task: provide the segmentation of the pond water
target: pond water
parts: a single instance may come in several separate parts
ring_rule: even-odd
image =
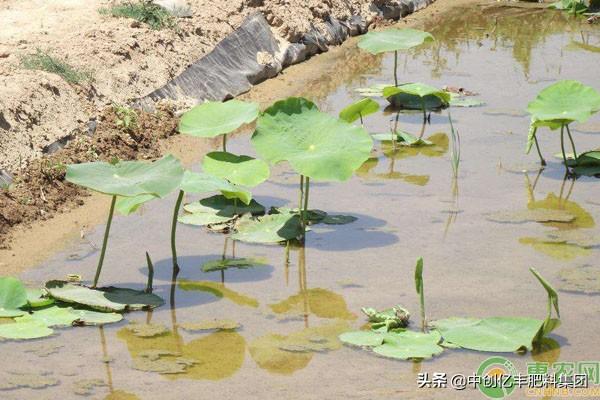
[[[507,355],[523,373],[528,361],[577,361],[600,358],[600,303],[593,293],[600,293],[599,246],[549,243],[547,236],[557,232],[577,232],[587,239],[596,234],[600,207],[597,181],[590,178],[564,181],[561,161],[551,155],[561,151],[557,134],[546,131],[537,134],[549,166],[539,172],[536,154],[523,155],[529,121],[523,110],[537,92],[557,79],[577,79],[598,89],[600,30],[559,12],[493,7],[469,7],[438,15],[423,27],[439,39],[433,46],[400,58],[399,79],[467,88],[487,104],[480,108],[451,108],[453,123],[461,138],[461,160],[458,179],[453,179],[449,150],[451,143],[447,111],[433,114],[424,134],[437,144],[433,147],[395,150],[378,142],[372,158],[347,183],[317,183],[311,186],[310,207],[359,218],[349,225],[316,225],[308,235],[305,248],[290,248],[287,263],[285,247],[234,244],[222,235],[183,225],[177,227],[181,272],[172,284],[169,229],[174,198],[151,203],[138,215],[114,219],[101,283],[142,288],[146,281],[145,250],[155,261],[155,292],[167,300],[167,304],[151,313],[129,313],[126,320],[165,325],[164,333],[149,338],[134,335],[125,322],[100,328],[67,329],[44,341],[0,343],[2,380],[20,380],[41,386],[0,392],[2,399],[96,398],[101,399],[275,398],[296,399],[355,398],[415,398],[422,399],[483,398],[479,392],[416,388],[418,372],[473,373],[490,354],[455,350],[421,363],[401,362],[376,357],[371,353],[344,347],[335,339],[339,333],[364,325],[360,307],[385,308],[399,303],[410,310],[417,326],[419,301],[414,289],[413,272],[416,258],[423,256],[427,313],[430,320],[455,316],[523,316],[545,318],[546,293],[528,270],[533,265],[560,290],[562,322],[544,354]],[[317,101],[323,110],[335,114],[358,97],[355,88],[391,81],[393,56],[373,57],[347,46],[341,59],[340,74],[306,88],[304,95]],[[21,276],[33,284],[75,272],[91,278],[99,255],[90,243],[101,244],[103,225],[83,240]],[[284,165],[273,167],[271,180],[255,189],[256,200],[267,206],[296,205],[298,178]],[[570,223],[502,223],[490,221],[490,214],[525,210],[563,208],[577,217]],[[243,270],[203,273],[202,264],[225,257],[259,258],[265,265]],[[600,119],[595,119],[574,131],[579,150],[597,148]],[[231,319],[243,325],[238,331],[196,332],[187,325],[209,319]],[[365,126],[371,132],[386,132],[395,117],[393,112],[366,117]],[[420,113],[399,116],[399,128],[417,134],[422,130]],[[252,154],[247,135],[239,135],[228,143],[229,152]],[[589,275],[581,279],[582,266]]]

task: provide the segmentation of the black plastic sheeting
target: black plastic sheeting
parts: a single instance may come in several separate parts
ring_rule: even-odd
[[[157,100],[164,99],[193,99],[196,103],[206,100],[221,101],[230,99],[250,90],[252,86],[277,75],[283,68],[303,61],[315,54],[328,51],[329,46],[342,44],[348,37],[366,33],[369,27],[362,16],[354,16],[345,22],[332,18],[326,22],[324,32],[313,27],[298,43],[287,44],[283,50],[262,14],[257,13],[247,17],[240,27],[223,39],[211,52],[194,63],[170,82],[137,101],[134,105],[150,111]],[[400,0],[398,1],[375,1],[371,7],[382,18],[396,20],[427,6],[436,0]]]

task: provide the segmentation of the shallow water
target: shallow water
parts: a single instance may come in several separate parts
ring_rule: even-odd
[[[600,29],[556,12],[533,10],[470,7],[439,16],[425,27],[439,39],[432,47],[401,59],[400,79],[461,87],[478,93],[486,107],[451,109],[454,126],[460,132],[462,158],[458,180],[452,180],[448,112],[433,114],[424,134],[436,142],[436,147],[395,151],[386,145],[380,146],[356,177],[346,183],[318,183],[311,186],[311,207],[358,217],[355,223],[338,226],[316,225],[307,236],[306,248],[291,248],[288,264],[284,247],[225,243],[225,236],[183,225],[178,226],[179,262],[182,268],[175,285],[171,284],[169,230],[173,198],[149,204],[139,215],[115,218],[101,283],[142,288],[146,281],[145,250],[155,261],[155,292],[167,300],[167,305],[149,313],[131,313],[126,319],[164,325],[169,331],[152,339],[134,336],[122,323],[105,327],[62,330],[53,338],[32,342],[1,342],[2,373],[36,372],[57,385],[35,390],[26,388],[0,392],[1,399],[79,398],[87,390],[90,398],[184,399],[205,397],[310,399],[337,398],[483,398],[479,392],[448,389],[417,389],[416,377],[419,372],[473,373],[489,354],[455,350],[421,363],[397,362],[341,346],[334,338],[341,332],[363,326],[362,306],[383,308],[399,303],[411,310],[418,325],[418,299],[414,291],[413,269],[416,258],[424,256],[427,313],[430,320],[454,316],[546,316],[546,294],[527,269],[533,265],[558,288],[571,269],[589,264],[596,269],[600,249],[544,242],[545,235],[558,231],[578,231],[585,235],[598,234],[598,182],[590,178],[563,182],[563,167],[552,155],[561,151],[556,133],[540,132],[540,145],[550,165],[538,173],[536,154],[523,155],[529,119],[522,111],[537,92],[557,79],[576,79],[598,88],[599,77],[597,49],[600,45]],[[551,336],[561,346],[543,354],[508,355],[522,373],[531,360],[572,361],[599,359],[599,298],[571,291],[560,291],[562,326]],[[369,63],[345,82],[323,79],[323,85],[307,88],[305,95],[318,101],[322,109],[334,114],[357,97],[354,88],[388,81],[392,74],[393,58],[362,56]],[[103,225],[88,238],[21,276],[33,285],[74,272],[91,278],[99,254],[89,243],[101,244]],[[257,200],[266,206],[296,204],[298,178],[283,165],[273,167],[272,178],[254,191]],[[488,213],[524,210],[530,208],[563,208],[577,216],[574,222],[505,224],[489,221]],[[262,258],[268,265],[245,270],[202,273],[202,263],[227,256]],[[184,329],[186,324],[214,318],[235,320],[243,326],[236,332],[197,333]],[[579,151],[598,147],[599,118],[574,132]],[[371,132],[388,132],[393,113],[366,117],[365,126]],[[419,113],[400,116],[399,128],[418,134],[423,117]],[[229,152],[251,153],[247,135],[228,142]],[[167,371],[182,368],[184,373],[168,374],[142,371],[133,367]],[[153,364],[149,350],[165,353]],[[317,342],[323,351],[311,352],[302,346],[314,348]],[[357,55],[356,49],[347,49],[349,58]]]

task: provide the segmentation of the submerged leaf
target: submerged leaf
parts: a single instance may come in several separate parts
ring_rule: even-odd
[[[211,152],[206,155],[202,164],[204,171],[217,177],[225,179],[233,184],[250,187],[254,187],[268,179],[270,172],[268,164],[261,160],[243,155],[239,156],[228,152]]]
[[[226,319],[220,320],[214,319],[216,320],[210,320],[194,323],[190,322],[179,324],[179,327],[185,330],[190,331],[220,330],[234,330],[240,328],[241,324],[235,321]]]
[[[519,224],[529,222],[558,222],[565,223],[575,221],[575,216],[566,210],[554,209],[536,208],[532,209],[511,211],[501,211],[489,214],[487,214],[487,219],[494,222]]]
[[[215,137],[222,134],[227,134],[232,132],[243,125],[253,122],[258,116],[259,110],[258,104],[254,103],[249,103],[234,99],[224,102],[214,102],[208,101],[198,105],[182,115],[179,125],[179,132],[193,136],[204,137]]]
[[[354,216],[348,215],[330,215],[328,214],[321,222],[328,225],[342,225],[351,223],[357,220],[358,218]]]
[[[492,317],[483,319],[469,318],[449,318],[432,322],[433,328],[440,332],[445,341],[464,348],[479,351],[502,352],[516,352],[522,349],[531,349],[534,340],[545,321],[530,318],[510,317]]]
[[[297,173],[316,180],[331,180],[344,181],[350,178],[352,174],[369,157],[373,144],[371,138],[364,129],[339,120],[319,111],[315,104],[305,99],[292,97],[275,103],[258,118],[256,130],[252,137],[252,143],[260,156],[274,165],[286,160]]]
[[[600,294],[600,268],[590,265],[583,265],[572,268],[565,268],[559,271],[559,278],[561,282],[558,288],[563,291],[584,293],[589,294]]]
[[[135,336],[145,338],[150,338],[163,335],[169,332],[168,328],[164,324],[141,323],[134,322],[126,326],[125,329],[129,330]]]
[[[358,44],[358,47],[372,54],[376,54],[393,51],[406,50],[419,46],[425,43],[434,41],[434,37],[430,33],[413,29],[405,28],[403,29],[389,29],[382,31],[370,31],[361,38]]]
[[[304,230],[301,223],[299,216],[287,214],[272,214],[257,218],[242,217],[237,226],[237,232],[230,237],[235,240],[253,243],[276,243],[297,238],[302,235]]]
[[[104,194],[123,196],[154,195],[158,197],[163,197],[170,193],[179,186],[184,172],[179,160],[171,155],[167,155],[159,160],[151,163],[136,161],[120,161],[115,164],[103,162],[93,162],[68,165],[65,179],[70,182]]]
[[[242,269],[246,269],[255,267],[260,266],[266,266],[269,264],[264,260],[260,259],[246,258],[238,258],[234,259],[223,259],[215,260],[207,262],[202,265],[202,271],[206,273],[217,271],[221,271],[226,270],[231,268]]]

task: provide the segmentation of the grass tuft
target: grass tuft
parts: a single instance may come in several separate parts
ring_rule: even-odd
[[[148,25],[153,29],[159,30],[165,28],[176,28],[176,19],[168,10],[154,3],[150,0],[139,0],[136,2],[130,2],[130,1],[115,5],[108,8],[103,8],[98,11],[102,14],[120,18],[130,18]]]
[[[35,54],[24,56],[21,60],[21,67],[32,70],[40,70],[56,74],[62,77],[66,81],[72,84],[79,84],[83,82],[92,80],[92,75],[88,72],[77,71],[77,70],[65,62],[46,53],[39,49]]]

